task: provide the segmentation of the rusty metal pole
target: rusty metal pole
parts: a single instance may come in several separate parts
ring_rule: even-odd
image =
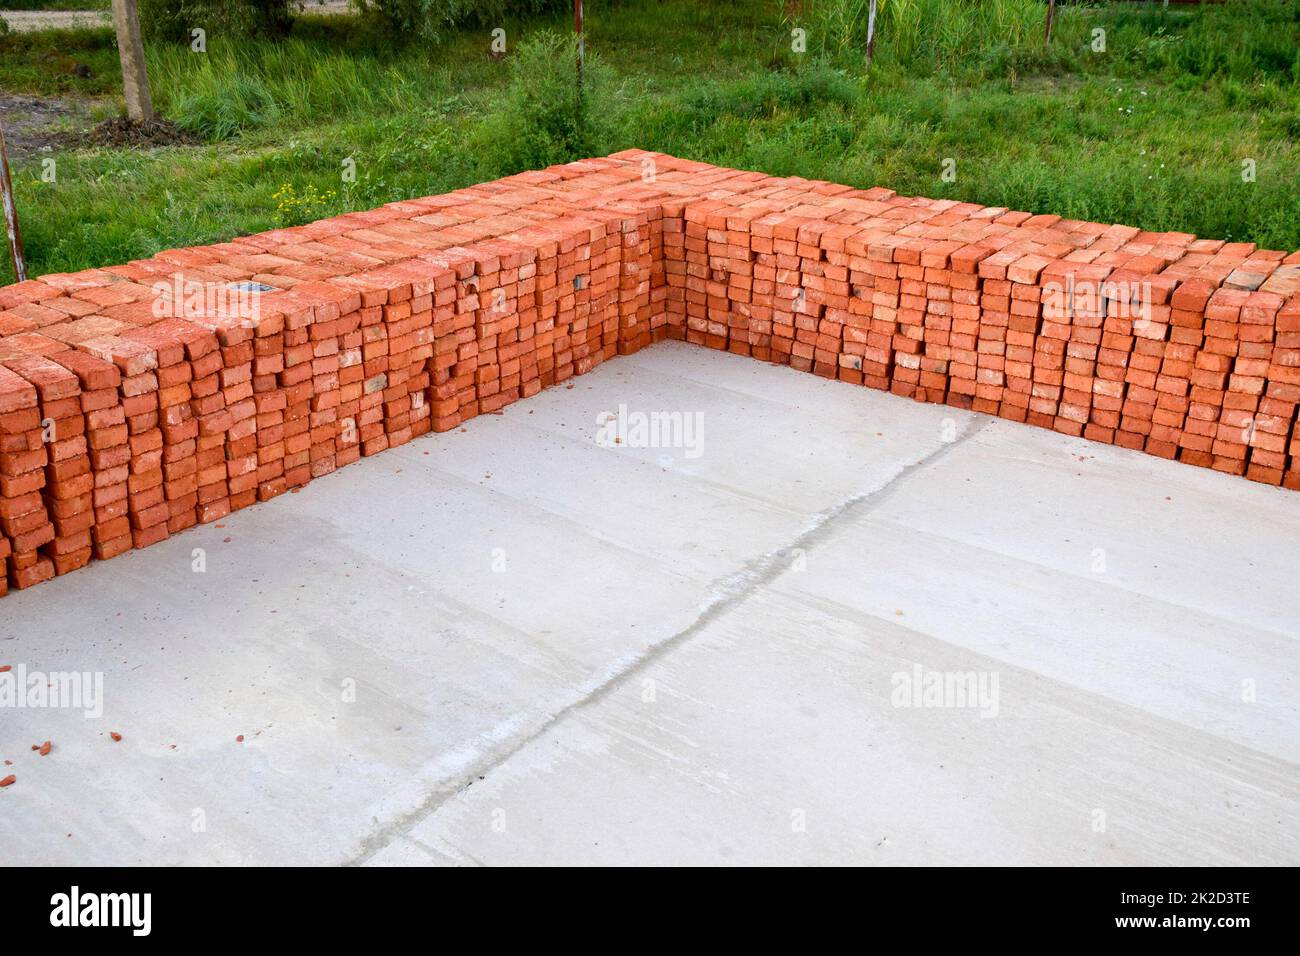
[[[27,272],[19,228],[16,203],[11,182],[10,171],[2,127],[0,130],[0,197],[2,197],[3,213],[8,244],[14,267],[16,281],[21,282],[27,280]]]
[[[1045,25],[1045,44],[1051,43],[1054,20],[1056,9],[1056,0],[1049,0]]]
[[[583,30],[583,0],[574,0],[574,24],[576,36],[576,87],[578,103],[580,108],[582,96],[583,73],[585,62],[585,42]]]

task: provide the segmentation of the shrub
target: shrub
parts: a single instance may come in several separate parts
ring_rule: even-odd
[[[577,96],[575,78],[575,38],[547,30],[532,35],[518,46],[508,61],[509,80],[498,110],[485,120],[478,135],[481,154],[494,160],[493,168],[509,172],[540,167],[606,152],[613,137],[612,109],[609,105],[614,95],[613,72],[589,50],[586,57],[581,98]]]
[[[288,33],[292,21],[291,0],[140,0],[139,9],[142,31],[152,39],[188,43],[191,39],[191,30],[202,27],[208,34],[221,33],[243,36],[283,36]]]
[[[436,39],[441,31],[466,24],[499,26],[510,16],[531,16],[558,11],[569,6],[567,0],[351,0],[354,6],[381,26],[388,35],[400,39]]]

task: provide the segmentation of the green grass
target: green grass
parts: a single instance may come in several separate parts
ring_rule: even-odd
[[[81,97],[122,95],[118,56],[112,31],[108,29],[79,29],[18,33],[0,36],[0,92],[48,95],[69,95]],[[78,77],[72,70],[77,63],[88,66],[92,75],[87,78]]]
[[[941,18],[938,0],[884,0],[876,65],[864,72],[859,0],[804,0],[800,17],[791,17],[777,0],[628,2],[588,6],[588,45],[608,68],[596,107],[608,121],[595,138],[602,151],[638,145],[716,163],[1097,220],[1260,243],[1268,248],[1300,249],[1300,5],[1277,0],[1166,11],[1158,3],[1062,8],[1050,50],[1041,43],[1042,5],[1028,0],[956,0]],[[286,43],[209,38],[208,54],[153,46],[148,53],[156,100],[165,114],[205,139],[208,145],[142,151],[88,150],[58,153],[58,183],[42,183],[36,162],[18,162],[15,183],[33,273],[86,268],[401,198],[435,193],[515,171],[522,160],[517,141],[538,132],[512,110],[529,99],[510,80],[510,61],[491,58],[485,30],[450,34],[440,45],[396,47],[345,19],[306,17]],[[110,31],[0,38],[0,89],[47,94],[105,95],[117,82]],[[95,77],[70,83],[42,64],[67,56],[90,65]],[[565,20],[504,24],[511,44]],[[790,30],[801,23],[810,32],[806,55],[790,51]],[[316,200],[287,204],[275,194],[286,186]],[[1256,161],[1258,181],[1242,183],[1242,160]],[[342,162],[356,160],[356,183],[341,182]],[[956,161],[956,183],[940,179],[945,157]],[[1089,48],[1096,28],[1106,30],[1106,53]]]

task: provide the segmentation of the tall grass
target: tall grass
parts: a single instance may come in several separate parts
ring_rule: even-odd
[[[186,49],[168,46],[152,49],[149,66],[154,88],[159,91],[163,109],[182,127],[211,140],[225,139],[242,132],[286,122],[410,111],[413,105],[443,97],[448,91],[445,69],[416,69],[416,53],[405,62],[323,51],[317,43],[294,38],[276,43],[214,41],[205,55],[194,55]]]
[[[1224,4],[1177,12],[1172,18],[1158,3],[1120,4],[1110,11],[1111,29],[1122,45],[1131,45],[1130,61],[1136,69],[1180,72],[1199,77],[1221,76],[1250,81],[1263,75],[1289,78],[1292,83],[1300,82],[1300,47],[1295,40],[1300,21],[1300,5],[1292,0],[1228,0]]]
[[[1300,22],[1300,5],[1292,0],[1237,0],[1185,10],[1170,8],[1159,2],[1060,4],[1051,46],[1044,42],[1046,4],[1041,0],[879,0],[876,53],[881,64],[928,76],[938,72],[994,74],[1013,69],[1086,68],[1095,57],[1093,30],[1103,28],[1107,50],[1120,52],[1104,62],[1139,70],[1182,72],[1197,76],[1233,76],[1243,80],[1259,73],[1288,75],[1293,82],[1300,80],[1300,51],[1294,42],[1296,24]],[[805,0],[796,13],[785,12],[785,21],[807,28],[810,42],[839,62],[862,61],[867,36],[869,0]]]
[[[1045,7],[1041,0],[879,0],[877,23],[877,57],[904,68],[928,72],[959,67],[970,58],[982,58],[997,47],[1027,50],[1036,38],[1041,49]],[[869,16],[869,0],[809,0],[805,8],[811,40],[837,59],[862,59],[866,44]]]

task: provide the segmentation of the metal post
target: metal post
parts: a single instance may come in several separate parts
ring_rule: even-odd
[[[869,68],[874,60],[874,54],[877,14],[877,0],[870,0],[867,41],[866,64]]]
[[[137,0],[112,0],[113,17],[121,66],[128,117],[136,123],[151,122],[155,119],[146,67],[137,11]]]
[[[574,0],[574,22],[576,37],[576,83],[577,97],[580,106],[582,97],[583,72],[585,63],[585,42],[583,30],[583,0]]]
[[[27,274],[18,221],[16,204],[10,176],[10,171],[2,128],[0,128],[0,196],[2,203],[8,244],[14,267],[16,281],[21,282],[27,280]]]

